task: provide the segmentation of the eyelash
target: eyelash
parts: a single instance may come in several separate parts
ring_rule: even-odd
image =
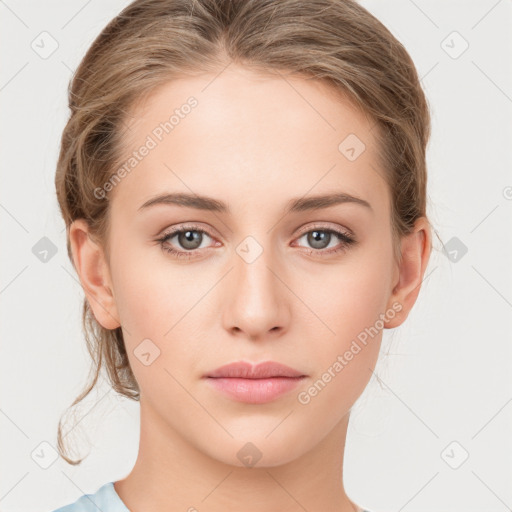
[[[177,235],[189,231],[199,232],[213,238],[209,233],[200,227],[195,225],[187,225],[177,229],[173,229],[165,233],[155,241],[160,243],[162,249],[177,259],[190,259],[196,257],[198,249],[187,251],[179,251],[170,247],[165,245],[165,242]],[[330,256],[347,250],[350,246],[355,244],[356,240],[347,234],[336,230],[319,226],[313,226],[312,228],[301,233],[298,237],[298,239],[311,232],[316,231],[333,234],[339,238],[341,242],[338,248],[329,250],[305,249],[308,255],[318,255],[322,257]]]

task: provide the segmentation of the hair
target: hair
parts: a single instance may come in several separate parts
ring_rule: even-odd
[[[86,219],[91,237],[99,241],[108,257],[109,197],[97,197],[94,191],[105,183],[122,161],[123,148],[126,143],[126,123],[135,105],[162,85],[178,77],[207,73],[219,73],[232,62],[266,74],[289,73],[301,78],[317,80],[330,85],[330,90],[340,93],[374,121],[381,160],[391,197],[391,225],[395,258],[400,261],[400,238],[412,231],[417,219],[426,216],[427,196],[426,148],[430,134],[430,112],[413,61],[403,46],[381,22],[354,0],[180,0],[135,0],[108,23],[89,48],[69,83],[68,94],[70,116],[63,131],[55,178],[57,198],[66,226],[67,252],[73,263],[68,229],[75,219]],[[82,319],[87,348],[93,362],[89,382],[69,408],[81,402],[94,388],[105,364],[109,383],[116,392],[134,400],[140,400],[140,390],[130,367],[121,328],[105,329],[98,323],[84,297]],[[64,439],[61,415],[57,436],[59,454],[70,464],[80,464],[83,459],[70,459]]]

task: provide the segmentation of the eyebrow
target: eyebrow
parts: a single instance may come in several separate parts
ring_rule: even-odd
[[[230,214],[230,207],[225,202],[206,196],[183,193],[164,193],[151,198],[139,207],[139,211],[144,210],[152,206],[159,205],[174,205],[221,213]],[[291,199],[286,203],[285,214],[292,213],[319,210],[340,204],[349,203],[361,205],[372,210],[371,204],[363,199],[345,193],[336,193],[332,194],[322,195]]]

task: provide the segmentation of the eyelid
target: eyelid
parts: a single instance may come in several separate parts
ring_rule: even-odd
[[[324,224],[320,222],[314,222],[311,224],[307,224],[304,228],[300,228],[298,236],[302,235],[316,229],[321,230],[340,232],[342,234],[350,238],[355,238],[354,233],[350,229],[340,226],[331,226]]]
[[[350,229],[339,226],[333,227],[320,222],[313,222],[313,224],[308,224],[300,228],[292,242],[295,242],[306,234],[315,230],[329,232],[335,235],[339,240],[341,245],[338,249],[323,250],[318,250],[305,248],[299,245],[298,247],[302,247],[306,253],[320,257],[327,257],[347,250],[349,246],[357,244],[356,238]],[[186,231],[196,231],[206,235],[214,240],[213,245],[188,251],[176,249],[170,244],[170,247],[165,248],[166,252],[172,253],[177,257],[181,257],[185,259],[191,259],[199,256],[204,252],[219,246],[215,236],[209,233],[209,230],[194,222],[191,223],[185,222],[167,229],[156,239],[163,249],[166,242],[177,234]]]
[[[188,230],[199,231],[213,238],[221,238],[210,233],[208,229],[202,227],[201,225],[191,221],[191,223],[185,222],[166,229],[156,238],[160,240],[181,231]],[[336,232],[340,232],[350,238],[355,238],[354,233],[349,229],[339,226],[333,227],[320,222],[314,222],[300,228],[296,236],[299,237],[315,229],[332,230]]]
[[[156,238],[160,240],[166,238],[172,235],[180,232],[189,230],[192,231],[197,231],[203,233],[207,235],[211,238],[215,238],[213,234],[210,233],[210,229],[202,226],[193,222],[192,223],[184,222],[185,223],[178,224],[172,227],[164,229],[163,233]]]

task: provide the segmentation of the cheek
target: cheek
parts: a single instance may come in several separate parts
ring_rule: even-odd
[[[118,251],[112,258],[112,276],[115,292],[115,299],[127,351],[129,355],[133,371],[138,381],[156,372],[147,372],[137,355],[143,351],[159,355],[150,366],[155,369],[165,367],[174,373],[178,367],[178,373],[185,372],[187,361],[194,357],[200,348],[193,345],[194,334],[193,327],[200,321],[201,305],[197,302],[208,290],[211,285],[207,279],[200,285],[193,280],[190,272],[185,272],[184,267],[171,263],[158,245],[124,252]]]
[[[374,365],[378,356],[383,327],[381,316],[385,311],[389,295],[389,262],[378,251],[366,251],[360,250],[357,255],[353,255],[333,271],[333,267],[324,271],[323,279],[320,275],[307,281],[305,295],[310,298],[309,306],[321,320],[320,326],[323,334],[316,337],[320,340],[311,356],[319,362],[317,369],[321,372],[332,365],[340,355],[347,353],[347,361],[350,357],[350,372],[355,371],[353,378],[357,380],[357,374],[364,370],[366,378],[369,372],[368,367]],[[317,286],[320,282],[324,283],[322,287]]]
[[[380,315],[385,311],[387,296],[387,283],[382,265],[375,261],[372,267],[367,261],[358,265],[349,265],[331,279],[328,286],[324,287],[325,293],[323,298],[317,301],[317,314],[329,328],[321,330],[326,334],[317,337],[313,347],[305,347],[309,361],[313,361],[314,372],[308,386],[298,398],[299,403],[303,405],[312,417],[328,417],[324,426],[327,430],[335,425],[352,406],[367,386],[378,359],[382,334]]]
[[[122,325],[130,332],[135,331],[142,335],[147,336],[151,333],[160,337],[169,329],[182,300],[186,296],[188,288],[183,283],[182,269],[169,263],[165,254],[157,244],[147,245],[137,241],[130,245],[126,240],[133,240],[136,235],[119,235],[112,253],[112,276],[115,292],[115,300]]]
[[[177,282],[174,275],[155,265],[148,266],[144,258],[148,259],[148,253],[138,255],[135,251],[118,259],[113,275],[117,309],[122,327],[124,340],[131,368],[141,391],[147,400],[158,407],[158,403],[176,406],[181,396],[179,387],[172,376],[176,377],[179,382],[183,381],[182,375],[177,373],[175,367],[177,362],[180,369],[190,366],[187,362],[190,355],[187,351],[188,344],[179,342],[179,331],[182,326],[178,321],[186,313],[185,306],[189,301],[182,283]],[[152,250],[158,252],[158,247]]]
[[[356,327],[363,328],[375,321],[386,306],[389,294],[389,271],[383,258],[375,257],[369,257],[361,253],[361,257],[356,257],[341,266],[334,272],[330,270],[324,282],[324,296],[320,299],[320,303],[333,323],[337,327]]]
[[[163,255],[159,255],[160,249],[156,247],[139,250],[134,248],[130,251],[118,251],[115,258],[113,253],[112,277],[114,285],[116,305],[128,354],[133,361],[132,368],[138,380],[137,369],[141,364],[136,358],[138,353],[145,344],[152,357],[160,351],[159,360],[169,336],[164,336],[176,322],[184,292],[182,287],[174,281],[173,276],[159,270],[159,265],[163,264],[153,257],[155,252],[163,261]],[[177,301],[177,289],[181,290]]]

